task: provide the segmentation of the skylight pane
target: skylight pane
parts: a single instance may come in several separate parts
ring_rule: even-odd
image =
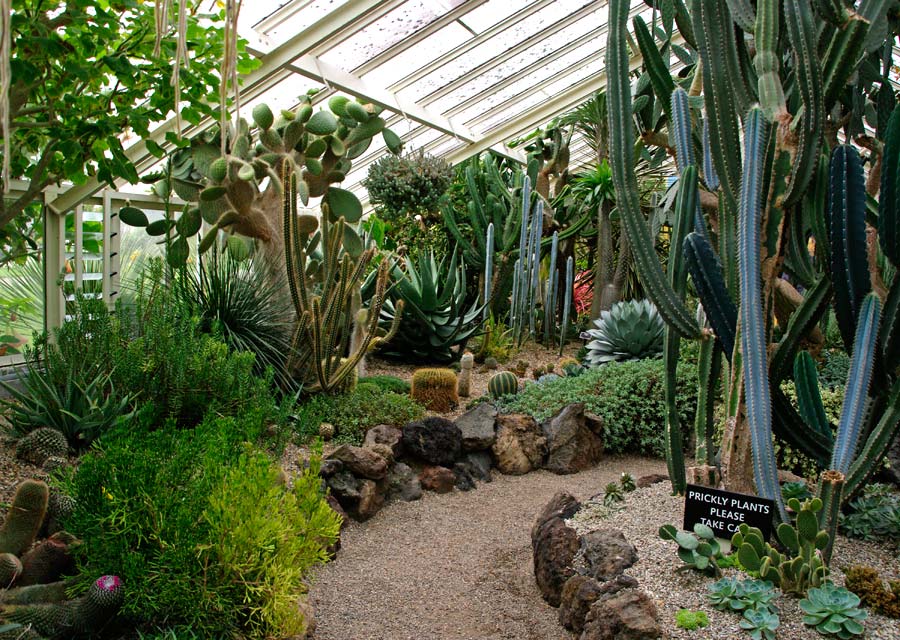
[[[574,50],[543,66],[518,78],[512,77],[512,82],[494,92],[487,93],[478,101],[456,113],[461,119],[466,120],[531,88],[536,87],[562,70],[572,68],[592,56],[599,60],[602,54],[602,42],[595,38]],[[470,98],[478,95],[479,81],[477,79],[462,86],[429,105],[432,108],[442,113],[446,113]]]
[[[264,33],[270,41],[273,47],[280,45],[301,31],[323,18],[328,14],[346,4],[348,0],[314,0],[300,10],[287,16],[284,20]]]
[[[322,55],[322,59],[349,72],[411,35],[426,27],[446,12],[445,8],[432,0],[410,0],[360,31]]]
[[[559,0],[532,15],[527,19],[512,25],[500,33],[457,57],[430,73],[410,87],[399,92],[402,97],[417,101],[501,54],[530,37],[535,36],[555,23],[586,5],[585,0]],[[553,41],[561,46],[562,36],[555,34],[544,44],[543,51],[548,52],[554,49]],[[583,33],[596,26],[593,20],[584,19],[576,24],[584,23],[581,28]],[[482,83],[482,87],[488,86],[496,80],[487,77]],[[514,68],[506,73],[515,72]]]
[[[498,23],[533,3],[534,0],[491,0],[467,13],[461,20],[467,27],[476,33],[482,33]]]
[[[472,38],[472,34],[456,22],[453,22],[369,72],[363,75],[363,79],[373,86],[389,87],[414,71],[424,67],[431,62]]]

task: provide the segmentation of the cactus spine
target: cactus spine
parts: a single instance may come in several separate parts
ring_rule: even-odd
[[[378,320],[384,301],[390,266],[387,260],[381,262],[377,269],[375,289],[368,312],[368,321],[363,338],[354,340],[356,348],[348,353],[355,316],[353,311],[366,270],[374,257],[374,249],[363,249],[358,233],[331,207],[327,192],[322,204],[323,213],[318,232],[310,234],[309,227],[302,224],[297,209],[298,183],[291,164],[286,161],[282,164],[282,181],[285,186],[283,197],[284,255],[290,293],[298,319],[289,366],[291,371],[304,371],[310,363],[313,374],[306,388],[310,391],[336,392],[340,390],[347,379],[355,375],[357,365],[369,350],[393,337],[399,325],[402,301],[397,303],[398,309],[387,335],[378,336]],[[314,260],[311,254],[321,246],[321,260]],[[342,192],[340,200],[357,199],[348,192]],[[356,209],[353,205],[341,201],[341,208]]]
[[[430,411],[443,412],[450,411],[458,405],[457,376],[452,370],[440,368],[423,368],[415,371],[412,375],[410,396]]]

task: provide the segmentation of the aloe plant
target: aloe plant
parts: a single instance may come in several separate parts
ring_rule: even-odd
[[[665,367],[672,372],[678,363],[678,339],[713,339],[728,365],[724,398],[727,418],[720,456],[724,485],[735,490],[754,490],[776,501],[781,519],[786,519],[778,484],[772,433],[817,461],[824,473],[819,488],[821,525],[831,533],[841,504],[872,474],[900,423],[900,388],[894,364],[900,356],[900,279],[881,272],[879,262],[896,269],[900,254],[897,218],[900,171],[900,113],[888,75],[892,52],[886,2],[766,2],[697,0],[679,5],[663,22],[676,23],[684,41],[678,43],[685,68],[673,76],[667,59],[676,43],[674,29],[651,29],[638,17],[633,20],[634,38],[629,32],[630,2],[611,0],[607,85],[611,163],[618,209],[646,290],[669,327]],[[683,254],[673,247],[665,274],[655,254],[655,241],[640,213],[633,155],[654,144],[674,150],[681,190],[697,189],[693,230],[677,220],[672,233]],[[836,438],[824,416],[811,363],[802,346],[833,302],[846,349],[853,354],[854,369]],[[683,301],[681,274],[685,267],[701,301],[708,331],[688,313]],[[776,292],[793,291],[795,303],[777,341],[773,329]],[[683,454],[670,442],[667,455],[674,491],[683,491]],[[636,86],[641,104],[633,101],[629,46],[636,43],[643,59],[643,76]],[[876,141],[862,139],[873,167],[867,184],[857,143],[865,121],[875,130]],[[702,382],[709,398],[721,375],[711,367],[712,349],[705,347]],[[795,377],[800,395],[798,411],[780,390],[781,382]],[[695,416],[699,444],[709,423],[709,402],[702,402]],[[878,300],[870,292],[883,278],[885,283]],[[877,247],[865,237],[877,226]],[[700,450],[698,456],[712,462],[714,452]],[[847,144],[837,143],[842,122]],[[708,228],[715,228],[718,241],[714,246]],[[648,109],[659,117],[647,121]],[[806,244],[815,239],[814,255]]]
[[[432,252],[422,252],[417,263],[407,257],[403,267],[395,264],[391,270],[391,290],[380,312],[382,326],[390,326],[396,322],[400,306],[403,305],[403,315],[394,338],[381,350],[382,355],[429,362],[443,363],[455,360],[452,348],[462,346],[480,330],[484,305],[478,301],[467,303],[466,271],[465,264],[456,251],[438,262]]]

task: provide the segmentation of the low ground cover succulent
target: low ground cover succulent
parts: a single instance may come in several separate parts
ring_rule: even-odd
[[[843,587],[838,587],[829,581],[818,588],[810,588],[806,598],[800,601],[800,607],[804,614],[803,618],[804,624],[815,628],[821,635],[832,636],[845,640],[862,635],[864,631],[863,623],[869,615],[859,607],[861,599],[855,594]]]

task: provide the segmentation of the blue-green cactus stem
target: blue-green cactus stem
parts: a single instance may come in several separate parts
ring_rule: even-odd
[[[830,468],[843,474],[847,474],[854,459],[860,434],[864,421],[864,415],[876,352],[877,339],[880,316],[880,299],[873,293],[866,296],[860,312],[845,394],[844,402],[833,453]]]
[[[627,24],[631,3],[627,0],[611,0],[609,6],[609,36],[607,50],[608,85],[607,92],[610,139],[610,163],[616,190],[617,206],[623,226],[631,245],[635,262],[643,284],[664,319],[684,337],[697,337],[698,331],[695,320],[667,282],[655,250],[655,243],[642,212],[634,167],[634,144],[635,136],[631,113],[630,61],[628,51],[628,33]]]
[[[567,259],[566,270],[566,289],[564,299],[564,303],[562,321],[562,326],[560,332],[560,342],[559,355],[562,356],[563,349],[565,341],[569,319],[570,308],[572,304],[573,289],[574,283],[574,258],[570,255]]]
[[[866,195],[862,164],[859,154],[853,146],[841,145],[833,151],[830,168],[829,216],[831,233],[831,272],[835,295],[835,312],[841,334],[848,352],[852,352],[854,334],[861,304],[871,286],[867,258],[866,233]]]
[[[741,346],[747,420],[750,428],[753,457],[754,474],[757,490],[761,495],[775,501],[781,521],[789,521],[781,497],[772,437],[772,410],[768,373],[766,327],[761,289],[762,282],[759,229],[762,217],[762,189],[767,127],[762,110],[755,106],[747,116],[744,138],[745,146],[738,228],[740,284],[740,298]]]

